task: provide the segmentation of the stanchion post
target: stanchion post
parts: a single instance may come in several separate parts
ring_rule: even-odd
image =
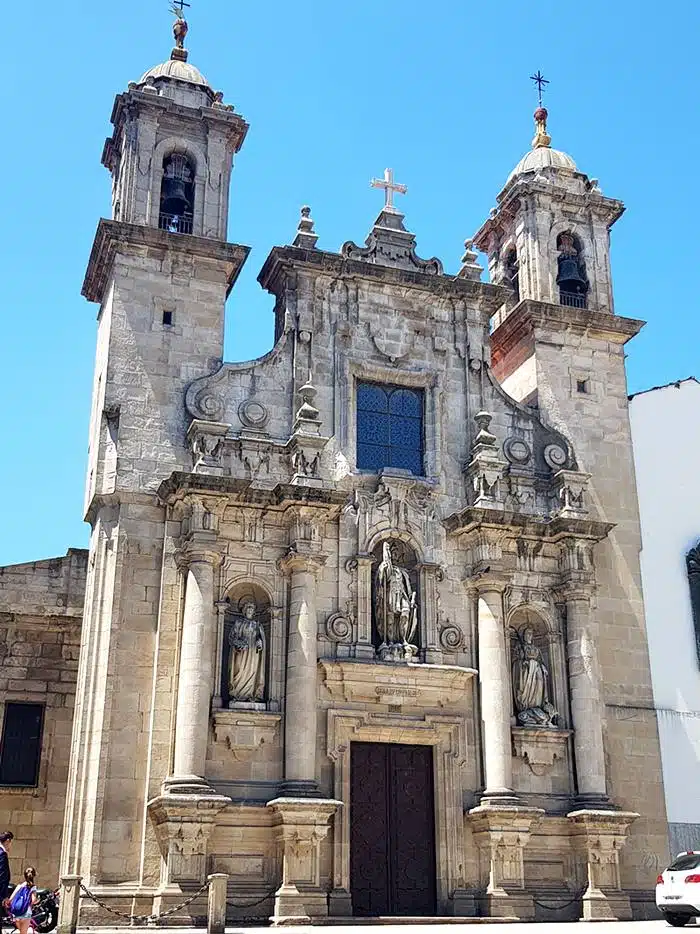
[[[57,934],[76,934],[78,921],[80,894],[80,888],[83,876],[77,875],[66,875],[61,877],[60,883],[59,906],[59,913]]]
[[[208,896],[208,917],[207,930],[208,934],[224,934],[226,921],[226,908],[228,875],[224,873],[215,873],[208,876],[209,887]]]

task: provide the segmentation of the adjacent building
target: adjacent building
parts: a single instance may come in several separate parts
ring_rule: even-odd
[[[700,848],[700,803],[694,789],[700,786],[700,500],[697,489],[697,467],[700,457],[700,433],[691,427],[697,424],[700,410],[700,383],[693,377],[633,395],[629,404],[642,531],[641,562],[654,698],[658,719],[671,853]],[[664,467],[661,439],[670,439],[677,454],[671,473]]]

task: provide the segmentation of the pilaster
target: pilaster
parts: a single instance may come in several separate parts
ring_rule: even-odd
[[[583,897],[583,920],[592,921],[613,920],[633,920],[629,896],[622,889],[620,873],[619,854],[627,839],[630,825],[640,816],[636,813],[619,811],[586,809],[573,811],[568,814],[573,849],[578,858],[586,866],[587,887]]]

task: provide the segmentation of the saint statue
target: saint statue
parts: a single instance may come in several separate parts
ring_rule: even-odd
[[[375,609],[377,627],[381,643],[379,649],[379,658],[388,660],[409,659],[416,654],[417,648],[413,643],[417,626],[417,601],[416,593],[413,589],[408,571],[395,564],[392,553],[390,543],[384,541],[382,549],[382,560],[378,568],[376,576]]]
[[[241,615],[236,616],[229,633],[230,656],[229,667],[229,694],[231,702],[260,702],[264,700],[266,639],[264,631],[257,618],[257,605],[252,601],[246,601],[241,607]]]
[[[527,627],[516,633],[513,646],[512,678],[517,722],[522,726],[531,726],[555,727],[558,714],[550,699],[549,688],[549,674],[541,651],[534,641],[533,628]]]

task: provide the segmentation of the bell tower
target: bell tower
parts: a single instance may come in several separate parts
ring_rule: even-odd
[[[184,41],[188,25],[176,5],[175,46],[168,61],[153,67],[116,98],[112,113],[113,133],[104,146],[103,162],[112,175],[112,218],[99,220],[82,294],[98,306],[97,344],[90,430],[85,512],[92,529],[62,855],[62,872],[83,874],[87,884],[144,883],[148,853],[159,859],[146,807],[171,767],[157,737],[168,731],[153,713],[157,689],[152,676],[159,646],[159,607],[173,595],[162,584],[166,511],[157,494],[160,483],[174,472],[193,469],[186,436],[185,391],[192,381],[216,371],[222,359],[225,301],[247,256],[248,248],[226,241],[231,167],[247,133],[247,124],[189,61]]]
[[[565,153],[552,148],[547,129],[548,111],[540,105],[534,112],[536,130],[531,149],[519,162],[508,178],[488,219],[476,234],[475,245],[487,255],[491,280],[496,283],[510,285],[514,290],[514,300],[530,299],[609,313],[614,312],[609,257],[609,230],[625,210],[622,202],[603,196],[597,181],[579,172],[573,159]]]

